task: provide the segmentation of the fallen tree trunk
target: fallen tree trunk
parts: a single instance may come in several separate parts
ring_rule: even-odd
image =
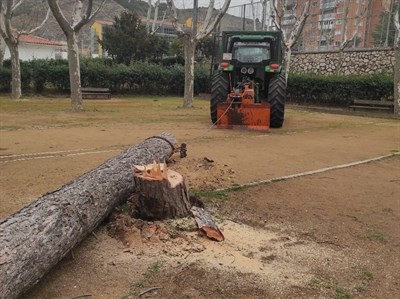
[[[136,191],[133,175],[133,165],[143,165],[155,161],[164,161],[173,153],[176,141],[171,134],[164,133],[159,137],[152,137],[120,154],[64,186],[41,197],[16,213],[0,221],[0,298],[15,298],[37,283],[41,277],[55,265],[78,243],[83,239],[99,224],[108,216],[115,206],[125,201],[130,195]]]

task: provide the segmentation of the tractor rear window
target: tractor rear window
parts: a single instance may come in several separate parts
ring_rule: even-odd
[[[241,62],[246,63],[258,63],[264,60],[270,59],[270,44],[267,42],[258,43],[254,42],[235,42],[232,49],[233,55],[233,59],[236,59]]]

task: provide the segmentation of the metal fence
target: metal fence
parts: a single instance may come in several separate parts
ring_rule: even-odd
[[[302,33],[294,49],[300,52],[317,51],[338,50],[345,40],[353,39],[347,46],[348,48],[363,49],[392,47],[394,42],[395,30],[393,21],[394,17],[394,12],[391,13],[382,9],[382,11],[376,11],[372,14],[367,14],[356,17],[342,18],[337,18],[335,14],[310,14],[307,20]],[[227,13],[222,20],[218,30],[222,31],[226,30],[249,31],[256,30],[258,31],[263,29],[262,18],[263,9],[261,1],[249,3],[229,7]],[[267,4],[264,30],[277,30],[273,22],[273,15],[276,14],[269,0]],[[286,13],[282,23],[283,30],[288,34],[292,31],[295,18]],[[346,33],[343,29],[344,23],[348,29]]]

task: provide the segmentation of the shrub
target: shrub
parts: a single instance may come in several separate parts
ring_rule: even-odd
[[[393,76],[385,74],[363,75],[335,76],[325,76],[310,74],[304,74],[302,75],[294,74],[289,76],[287,89],[288,99],[292,102],[304,104],[318,104],[330,106],[341,106],[346,107],[356,99],[369,100],[376,100],[393,98]]]
[[[3,61],[3,67],[0,67],[0,91],[10,91],[11,89],[12,72],[11,69],[11,61],[12,60],[8,59]],[[32,70],[26,62],[20,61],[21,75],[21,86],[22,90],[26,90],[30,88],[31,78],[32,74]]]
[[[195,79],[194,86],[195,94],[202,93],[209,93],[210,91],[210,66],[200,66],[196,68],[195,69]]]
[[[46,82],[48,82],[49,72],[50,66],[49,61],[42,59],[37,59],[24,63],[23,63],[27,71],[30,70],[32,74],[34,74],[31,79],[34,88],[36,92],[42,92],[44,89]],[[21,72],[21,74],[23,73],[25,72]]]
[[[10,91],[11,87],[11,69],[4,67],[0,67],[0,91]]]

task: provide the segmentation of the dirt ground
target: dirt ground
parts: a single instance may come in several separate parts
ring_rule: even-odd
[[[209,129],[208,102],[197,100],[195,109],[179,109],[179,99],[118,99],[110,101],[91,101],[86,104],[86,112],[78,114],[68,113],[68,102],[64,100],[32,99],[15,103],[0,97],[0,217],[6,217],[41,195],[58,187],[144,139],[164,131],[172,132],[177,140],[188,144],[188,158],[178,158],[170,167],[183,174],[192,193],[199,195],[216,219],[227,240],[219,243],[207,239],[198,233],[192,218],[156,223],[146,223],[146,227],[157,227],[162,234],[146,234],[135,229],[129,237],[129,245],[110,236],[108,228],[110,223],[106,222],[80,244],[22,298],[72,298],[85,295],[89,298],[391,298],[400,297],[400,157],[396,156],[357,166],[232,191],[208,192],[212,190],[344,164],[394,153],[400,150],[400,121],[381,118],[342,115],[287,109],[284,127],[264,133],[239,130]]]

